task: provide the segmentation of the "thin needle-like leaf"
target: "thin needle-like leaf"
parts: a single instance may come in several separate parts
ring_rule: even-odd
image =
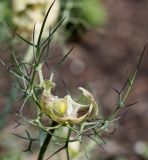
[[[18,37],[29,45],[36,47],[37,47],[37,46],[27,40],[23,37],[17,33],[16,34]]]
[[[69,55],[72,51],[74,48],[73,46],[68,53],[60,60],[59,64],[60,66]]]
[[[34,24],[33,33],[33,37],[32,35],[33,41],[33,53],[35,62],[36,62],[36,58],[35,45],[35,30],[36,24]]]
[[[61,21],[50,34],[43,42],[41,45],[42,48],[45,44],[46,46],[49,40],[50,40],[53,35],[61,25],[64,21],[65,19],[64,17]]]
[[[53,6],[55,2],[55,0],[54,0],[50,7],[49,8],[46,14],[41,27],[38,39],[37,45],[39,48],[41,40],[43,32],[45,25],[46,22],[50,11]]]

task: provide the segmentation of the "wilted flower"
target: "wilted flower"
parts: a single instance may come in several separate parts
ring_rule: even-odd
[[[51,119],[61,124],[62,123],[78,124],[82,122],[87,120],[94,119],[98,114],[98,107],[91,93],[89,92],[85,89],[80,87],[79,89],[83,92],[82,93],[78,99],[73,100],[71,96],[70,95],[66,95],[64,98],[60,98],[51,94],[51,88],[54,87],[54,83],[53,82],[49,80],[45,80],[43,86],[44,90],[41,97],[40,101],[41,109],[42,107],[42,112],[46,113]]]
[[[31,33],[34,25],[35,24],[36,24],[35,27],[36,38],[38,38],[38,34],[40,31],[42,24],[44,18],[49,7],[54,1],[55,0],[12,0],[13,17],[12,20],[17,27],[19,31],[25,35],[30,36],[30,31]],[[49,15],[48,14],[48,19],[45,28],[45,36],[47,35],[49,31],[49,27],[54,24],[57,20],[59,15],[60,5],[60,1],[58,0],[56,0],[53,6]]]

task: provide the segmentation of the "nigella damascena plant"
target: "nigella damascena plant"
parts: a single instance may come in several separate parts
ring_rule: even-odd
[[[144,48],[135,71],[130,75],[121,89],[121,90],[114,89],[117,94],[117,103],[113,111],[110,116],[106,117],[103,115],[93,96],[90,92],[85,89],[81,87],[79,89],[81,93],[76,100],[69,93],[62,98],[61,98],[51,93],[54,88],[55,84],[53,81],[53,75],[52,73],[50,79],[45,80],[42,71],[42,67],[45,63],[49,70],[48,59],[57,57],[48,56],[49,47],[54,34],[62,23],[63,23],[64,19],[61,20],[53,30],[51,27],[51,30],[46,38],[44,39],[44,34],[43,33],[46,29],[45,25],[50,11],[52,7],[58,1],[54,0],[49,8],[41,25],[41,29],[36,33],[36,28],[39,28],[34,24],[33,34],[33,42],[28,41],[23,37],[17,34],[17,36],[31,47],[32,51],[33,58],[31,63],[26,60],[22,60],[13,52],[13,57],[15,64],[8,67],[2,59],[0,59],[1,63],[16,77],[16,81],[18,86],[18,91],[20,91],[24,102],[20,108],[18,116],[20,117],[20,121],[19,121],[17,126],[30,124],[36,126],[39,132],[39,138],[33,138],[26,129],[27,138],[16,134],[15,135],[23,139],[29,140],[29,144],[27,149],[24,151],[31,151],[32,142],[39,141],[40,145],[40,150],[38,156],[38,160],[43,160],[48,146],[52,142],[56,142],[56,144],[65,144],[61,148],[55,151],[47,160],[54,156],[56,154],[64,149],[66,149],[67,160],[70,160],[69,151],[68,147],[69,143],[78,141],[82,145],[85,141],[81,137],[86,137],[95,142],[96,144],[105,143],[103,139],[103,132],[109,132],[111,122],[114,123],[122,116],[118,117],[118,113],[121,108],[128,107],[137,103],[130,104],[126,104],[126,101],[131,90],[136,76],[139,70],[140,65],[145,51],[145,46]],[[36,105],[37,117],[32,119],[25,117],[24,113],[24,109],[26,102],[31,99]],[[52,69],[57,71],[58,68],[67,57],[71,53],[72,49],[63,57],[62,57],[58,64],[55,64]],[[49,119],[48,123],[46,126],[42,123],[46,117],[46,115]],[[59,134],[58,132],[63,130],[63,134]],[[40,90],[43,90],[40,96],[39,97]],[[86,153],[85,147],[83,146],[85,153]],[[14,67],[18,67],[15,71]],[[37,37],[37,42],[34,38]],[[65,129],[68,132],[64,133]],[[30,10],[30,6],[28,9]],[[47,53],[45,52],[47,49]]]
[[[97,104],[94,99],[92,94],[85,89],[81,87],[78,89],[80,89],[82,93],[81,94],[77,99],[73,99],[69,94],[64,97],[65,98],[60,98],[51,94],[51,90],[55,85],[52,81],[48,80],[45,80],[43,83],[43,88],[44,88],[43,92],[41,96],[40,103],[42,112],[46,114],[48,116],[54,121],[60,124],[67,124],[65,123],[72,124],[79,124],[82,122],[89,120],[95,119],[98,115],[98,108]]]

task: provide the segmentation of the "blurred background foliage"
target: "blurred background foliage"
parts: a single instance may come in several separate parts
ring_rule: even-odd
[[[77,0],[56,0],[56,1],[51,11],[47,22],[47,25],[48,31],[50,26],[52,26],[60,21],[65,17],[65,21],[63,22],[63,26],[62,30],[65,28],[68,33],[64,36],[68,36],[65,38],[72,38],[70,37],[69,36],[74,32],[79,33],[83,33],[85,29],[91,28],[92,27],[96,27],[104,25],[106,21],[106,13],[101,1],[95,0],[88,1],[86,0],[79,1]],[[20,0],[22,1],[16,0],[2,0],[0,3],[0,7],[1,13],[0,18],[0,22],[4,24],[1,27],[1,33],[5,34],[9,34],[8,33],[7,31],[8,27],[6,27],[7,23],[12,23],[21,34],[25,33],[23,34],[30,36],[32,32],[34,24],[36,23],[36,28],[40,27],[42,21],[49,6],[52,4],[53,0]],[[3,36],[5,35],[1,36],[1,37],[5,37],[7,35]]]
[[[0,39],[0,41],[3,42],[7,40],[7,38],[10,38],[10,33],[9,28],[7,24],[8,23],[12,22],[11,21],[12,10],[10,1],[8,0],[3,0],[1,1],[0,2],[0,12],[1,10],[0,17],[0,27],[1,25],[0,30],[0,36],[1,34]]]
[[[126,77],[125,70],[132,70],[134,64],[135,64],[140,51],[144,44],[148,42],[148,29],[147,31],[148,21],[147,13],[148,7],[148,2],[143,0],[140,1],[112,0],[56,0],[55,12],[51,12],[52,21],[47,24],[45,35],[47,35],[51,27],[55,26],[65,17],[65,19],[55,39],[54,45],[51,48],[54,56],[61,52],[63,46],[59,45],[57,41],[68,41],[64,45],[68,48],[75,44],[76,46],[72,54],[59,71],[57,78],[64,80],[66,84],[72,93],[76,93],[74,89],[78,86],[84,86],[93,92],[96,98],[101,105],[106,115],[112,110],[115,103],[116,96],[112,90],[112,86],[121,87]],[[133,101],[138,98],[142,101],[132,110],[128,113],[127,117],[120,121],[119,126],[115,134],[111,136],[104,135],[107,143],[105,146],[99,147],[94,144],[89,145],[87,150],[94,150],[88,154],[91,160],[148,160],[148,139],[147,132],[148,124],[147,120],[148,116],[147,105],[148,94],[147,77],[148,66],[145,60],[140,73],[139,78],[136,82],[133,92],[134,96],[128,100]],[[27,38],[32,39],[32,32],[35,21],[36,23],[36,33],[37,33],[46,11],[52,1],[46,0],[0,0],[0,57],[7,61],[9,66],[12,62],[11,57],[8,56],[11,51],[9,44],[14,40],[14,32],[16,31]],[[26,142],[22,142],[11,134],[15,125],[15,119],[14,114],[17,110],[18,103],[12,108],[13,104],[16,100],[16,91],[12,85],[12,81],[1,64],[0,78],[0,97],[1,101],[0,108],[0,159],[5,160],[21,160],[30,159],[35,160],[38,146],[34,144],[33,154],[29,153],[24,157],[25,153],[22,152],[26,146]],[[24,58],[29,49],[20,42],[15,43],[15,49],[20,56]],[[71,146],[71,153],[75,159],[82,158],[82,153],[74,149],[79,147],[78,143]],[[59,85],[58,88],[62,96],[65,92],[65,89]],[[57,159],[65,156],[64,153],[59,153]],[[17,133],[24,134],[22,127]],[[79,40],[74,38],[79,36]],[[101,148],[103,147],[107,150],[105,151]],[[68,42],[69,39],[74,41]]]

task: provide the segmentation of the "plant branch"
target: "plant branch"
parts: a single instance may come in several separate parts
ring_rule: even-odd
[[[41,145],[40,151],[38,156],[38,160],[43,160],[45,153],[49,144],[51,140],[52,136],[50,133],[47,133],[47,134],[44,141],[42,147]],[[53,121],[51,127],[55,127],[53,126],[57,125],[57,123]],[[54,132],[55,129],[51,130],[51,133],[55,133]]]
[[[65,149],[66,149],[66,152],[67,160],[70,160],[69,152],[68,149],[69,141],[71,133],[72,130],[70,129],[68,129],[67,140],[68,141],[66,141],[64,146],[60,148],[47,158],[46,160],[48,160],[56,154]]]

